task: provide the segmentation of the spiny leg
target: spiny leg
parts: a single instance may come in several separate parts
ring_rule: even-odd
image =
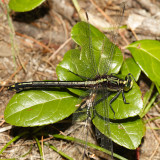
[[[109,104],[111,109],[114,114],[114,120],[115,118],[115,112],[112,107],[111,104],[112,103],[118,98],[121,92],[122,92],[122,95],[124,104],[130,104],[128,103],[127,103],[124,95],[124,91],[122,90],[121,90],[111,99]]]
[[[127,103],[125,98],[123,90],[122,91],[122,95],[124,104],[130,104],[128,103]]]
[[[95,106],[99,104],[101,102],[105,100],[109,95],[108,94],[104,94],[104,96],[95,102],[93,104],[93,108],[92,106],[93,112],[93,116],[91,120],[92,121],[95,117],[95,113],[96,109],[95,111]]]
[[[121,89],[114,97],[110,100],[109,105],[111,109],[114,114],[114,120],[115,118],[115,112],[112,107],[111,103],[113,103],[118,97],[122,91]]]

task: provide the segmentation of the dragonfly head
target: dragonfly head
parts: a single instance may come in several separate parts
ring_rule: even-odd
[[[124,89],[124,91],[128,91],[133,87],[133,83],[132,76],[133,75],[129,74],[125,77],[124,86],[125,84]]]

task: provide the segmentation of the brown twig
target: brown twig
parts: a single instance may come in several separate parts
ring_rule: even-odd
[[[95,0],[90,0],[90,1],[97,9],[105,18],[109,23],[114,24],[116,23],[109,17],[111,16],[106,15],[106,13],[93,1]]]
[[[18,33],[20,32],[15,32],[16,34],[17,35],[31,40],[37,44],[41,46],[51,53],[54,51],[41,42],[37,40],[32,37],[28,36],[24,34]]]
[[[119,32],[120,35],[127,45],[129,45],[130,44],[126,38],[125,38],[124,34],[120,31]]]
[[[105,18],[107,21],[113,25],[117,24],[116,23],[115,21],[110,18],[110,16],[106,15],[106,13],[93,1],[95,0],[90,0],[90,1],[97,9]],[[120,35],[127,45],[130,43],[128,41],[123,34],[119,31],[119,33]]]
[[[67,39],[54,53],[49,57],[48,61],[51,61],[49,60],[54,59],[55,55],[58,54],[59,51],[63,48],[65,48],[63,47],[71,41],[71,38]]]
[[[139,39],[134,30],[130,27],[131,32],[132,32],[138,42]]]
[[[44,138],[42,134],[41,139],[41,145],[43,157],[44,157]]]
[[[159,148],[160,144],[158,144],[156,148],[150,157],[149,160],[153,160],[153,156],[155,155]]]
[[[60,21],[60,22],[62,25],[64,30],[65,36],[65,40],[66,40],[68,36],[68,32],[66,28],[66,25],[62,17],[61,18],[61,14],[60,16],[57,12],[53,11],[56,16],[57,16]],[[52,12],[51,13],[52,15]]]
[[[150,157],[149,160],[151,160],[157,151],[159,147],[160,143],[160,140],[157,134],[152,127],[150,121],[148,119],[149,115],[146,114],[145,117],[147,119],[148,123],[149,127],[150,125],[151,130],[158,142],[158,144],[155,150]]]

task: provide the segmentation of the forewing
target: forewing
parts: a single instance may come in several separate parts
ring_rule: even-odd
[[[106,37],[104,37],[102,49],[101,54],[101,60],[100,58],[101,63],[99,63],[100,72],[101,76],[103,74],[108,74],[115,73],[114,71],[116,56],[120,56],[121,54],[119,49],[115,44],[117,39],[118,33],[118,31],[121,25],[123,17],[124,11],[125,6],[124,3],[120,6],[120,9],[118,13],[117,11],[117,18],[115,22],[111,28],[111,30],[108,36],[108,38]],[[105,68],[104,66],[105,64]]]
[[[84,22],[78,22],[73,28],[71,33],[72,37],[72,39],[81,47],[80,58],[79,56],[80,61],[82,61],[84,65],[83,64],[84,72],[83,76],[90,78],[88,79],[92,79],[99,75],[98,70],[98,66],[100,57],[100,53],[102,49],[103,40],[104,38],[104,34],[102,33],[97,29],[88,23]],[[89,74],[85,74],[86,71]]]

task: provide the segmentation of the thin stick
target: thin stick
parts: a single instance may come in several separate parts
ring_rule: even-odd
[[[49,60],[54,59],[55,55],[58,54],[59,51],[64,48],[64,46],[68,44],[71,40],[71,38],[67,39],[54,53],[49,57],[48,61],[51,61]]]
[[[131,32],[132,32],[138,42],[139,39],[134,30],[130,27]]]
[[[153,133],[159,144],[160,144],[160,140],[159,137],[152,127],[150,121],[148,121],[148,125],[149,125]],[[148,120],[147,114],[146,116],[145,114],[145,118]]]
[[[106,15],[106,13],[93,1],[95,0],[90,0],[90,1],[97,9],[105,18],[109,23],[114,24],[116,23],[109,17],[111,16]]]
[[[153,156],[155,155],[159,148],[159,144],[160,145],[159,143],[156,148],[150,157],[149,160],[152,160]]]
[[[25,38],[32,40],[32,41],[46,49],[48,51],[52,53],[54,51],[52,50],[44,44],[41,42],[37,40],[32,37],[28,36],[24,34],[18,33],[20,32],[15,32],[17,36],[18,35]]]

